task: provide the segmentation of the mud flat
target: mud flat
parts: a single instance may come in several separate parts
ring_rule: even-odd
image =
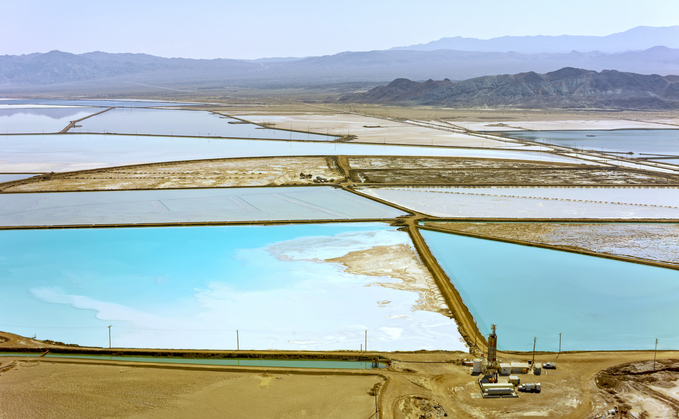
[[[600,167],[588,165],[475,158],[399,157],[389,157],[347,157],[351,180],[357,183],[400,184],[421,184],[496,185],[629,185],[639,184],[652,185],[669,185],[679,183],[679,176],[666,174],[620,168]]]
[[[514,143],[481,138],[461,133],[456,133],[403,123],[398,121],[381,119],[360,115],[339,113],[333,114],[318,114],[311,112],[304,114],[255,115],[239,113],[237,117],[260,124],[271,124],[271,127],[298,130],[309,130],[313,133],[343,136],[348,135],[356,135],[355,141],[370,143],[408,145],[431,146],[481,147],[496,148],[510,147],[515,149],[520,146]]]
[[[36,192],[90,190],[155,189],[180,188],[240,187],[295,185],[314,184],[314,180],[319,176],[328,181],[338,181],[344,177],[338,172],[333,157],[272,157],[266,158],[225,159],[161,163],[47,175],[28,181],[15,183],[1,190],[5,192],[31,191]],[[11,175],[0,175],[0,181],[6,176],[8,180],[17,180],[35,175],[15,175],[21,178],[10,178]],[[312,177],[300,178],[301,172]]]
[[[506,223],[427,222],[426,226],[453,232],[457,232],[492,238],[498,238],[513,241],[541,244],[591,252],[672,264],[679,267],[679,225],[672,223],[655,224],[651,223],[641,223],[635,224],[623,223]]]

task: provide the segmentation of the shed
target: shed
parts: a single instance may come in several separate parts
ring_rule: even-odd
[[[500,368],[500,374],[503,375],[510,375],[512,372],[512,368],[510,363],[501,363],[499,364]]]
[[[512,362],[511,365],[511,374],[520,373],[527,374],[530,369],[530,365],[526,362]]]

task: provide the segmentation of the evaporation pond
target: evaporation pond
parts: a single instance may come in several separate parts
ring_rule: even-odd
[[[40,107],[65,106],[111,107],[128,107],[135,108],[177,106],[190,106],[205,105],[202,103],[180,102],[167,102],[148,100],[102,100],[92,99],[88,100],[68,99],[28,99],[0,98],[0,108],[10,108],[29,107],[33,106]]]
[[[532,351],[533,337],[537,337],[537,350],[558,351],[559,332],[563,339],[562,350],[631,350],[652,349],[657,337],[666,349],[679,349],[679,339],[679,271],[565,252],[429,231],[422,231],[422,235],[474,317],[482,333],[489,334],[491,324],[498,324],[498,347],[503,350]]]
[[[292,220],[386,219],[401,216],[403,212],[345,191],[330,187],[290,187],[266,188],[233,188],[118,191],[4,194],[0,204],[0,226],[30,226],[157,223]]]
[[[353,144],[333,142],[293,142],[277,140],[249,140],[150,136],[83,134],[63,134],[59,135],[38,135],[0,136],[0,149],[4,150],[0,164],[0,172],[57,172],[79,170],[145,163],[238,157],[293,156],[363,155],[390,156],[430,156],[479,157],[518,160],[550,161],[572,163],[583,163],[579,160],[546,153],[505,150],[494,150]]]
[[[51,108],[40,108],[0,109],[0,134],[35,133],[56,133],[65,129],[71,121],[78,120],[89,116],[101,111],[101,109],[95,108],[71,107],[55,107]]]
[[[521,131],[503,132],[508,136],[516,138],[576,148],[600,151],[610,151],[626,153],[632,152],[634,157],[653,157],[640,155],[642,153],[661,155],[679,156],[679,129],[655,130],[646,130],[640,129],[626,130],[590,130],[550,131]],[[665,159],[657,160],[658,162],[679,163],[679,158],[675,159]]]
[[[419,309],[421,294],[416,291],[410,291],[396,275],[406,265],[414,263],[416,256],[395,260],[392,269],[369,275],[356,268],[349,272],[342,261],[347,256],[370,269],[370,257],[385,247],[413,248],[407,233],[381,223],[344,223],[340,224],[303,225],[6,230],[0,232],[0,330],[21,335],[91,346],[108,347],[108,328],[110,324],[113,347],[236,350],[236,329],[239,333],[240,349],[323,350],[360,350],[368,330],[368,349],[381,351],[429,349],[464,350],[455,322],[439,312]]]
[[[325,360],[285,359],[230,358],[192,358],[159,356],[155,357],[149,356],[142,356],[71,354],[60,354],[51,352],[43,357],[50,358],[83,359],[126,362],[162,363],[177,364],[206,365],[235,366],[277,367],[286,368],[310,368],[333,369],[373,369],[372,362],[360,361]],[[11,352],[0,352],[0,357],[39,357],[41,353]]]
[[[82,122],[80,128],[72,128],[70,132],[166,135],[225,137],[240,138],[263,138],[268,139],[326,141],[332,140],[337,137],[264,128],[257,125],[247,123],[221,115],[205,111],[125,108],[118,108],[103,113]]]
[[[0,183],[13,181],[25,179],[36,176],[36,174],[0,174]]]
[[[388,188],[359,188],[360,191],[384,200],[427,214],[440,217],[501,218],[527,219],[531,218],[596,219],[679,219],[679,191],[674,187],[480,187],[390,187]]]

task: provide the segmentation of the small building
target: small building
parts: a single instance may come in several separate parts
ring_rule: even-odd
[[[520,383],[520,379],[518,376],[514,375],[510,375],[509,378],[508,382],[513,385],[517,387]]]
[[[526,362],[512,362],[511,365],[511,373],[514,374],[520,373],[525,374],[530,370],[530,365]]]
[[[542,368],[542,364],[540,363],[535,363],[533,367],[533,371],[534,375],[540,375],[541,373]]]
[[[512,372],[512,368],[510,363],[501,363],[499,364],[500,368],[500,375],[510,375]]]

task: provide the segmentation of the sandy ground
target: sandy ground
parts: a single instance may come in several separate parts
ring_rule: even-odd
[[[427,223],[427,225],[449,231],[470,233],[475,235],[551,245],[599,253],[667,263],[679,266],[679,224],[602,224],[592,223],[586,224],[538,223],[456,223]]]
[[[662,359],[655,364],[650,360],[626,364],[610,368],[597,374],[596,379],[597,385],[602,389],[607,391],[620,404],[622,409],[627,411],[636,417],[649,418],[671,418],[679,416],[679,359]]]
[[[401,282],[376,282],[369,285],[414,292],[418,293],[420,297],[413,309],[437,312],[447,316],[453,317],[432,277],[411,246],[401,244],[393,246],[379,246],[363,251],[352,252],[342,257],[326,260],[330,262],[340,263],[346,267],[345,271],[352,274],[382,277],[398,278]],[[383,301],[379,304],[389,305],[390,301]]]
[[[337,170],[334,161],[331,157],[276,157],[268,158],[228,159],[175,162],[141,165],[48,175],[42,177],[9,184],[3,188],[0,184],[0,190],[7,192],[29,191],[34,192],[92,190],[144,189],[185,188],[232,186],[269,186],[314,184],[313,180],[318,176],[328,180],[339,180],[344,178]],[[311,178],[300,179],[300,173],[311,174]]]
[[[544,370],[541,375],[519,374],[522,383],[540,382],[543,390],[538,394],[519,393],[519,398],[482,399],[470,367],[460,366],[460,360],[472,358],[460,352],[429,352],[385,354],[397,360],[392,366],[379,372],[384,378],[367,371],[351,373],[335,370],[317,370],[313,371],[208,367],[171,367],[156,364],[134,365],[118,362],[98,362],[0,357],[0,397],[2,418],[120,417],[133,418],[223,417],[338,418],[353,417],[370,418],[374,411],[374,393],[378,394],[379,417],[412,419],[442,417],[469,418],[545,417],[552,418],[593,418],[609,409],[633,404],[637,414],[642,406],[656,406],[668,399],[657,396],[660,388],[671,393],[676,385],[676,378],[668,377],[649,383],[655,391],[615,394],[598,387],[595,379],[600,371],[622,364],[642,361],[647,365],[653,358],[652,351],[640,352],[604,352],[548,354],[536,354],[536,362],[557,361],[557,370]],[[501,354],[502,361],[530,360],[531,354]],[[677,352],[660,352],[658,360],[676,357]]]
[[[1,367],[13,366],[0,371],[0,384],[1,418],[82,418],[86,417],[109,418],[185,418],[190,417],[213,418],[292,418],[309,417],[344,418],[348,417],[367,418],[374,412],[374,397],[369,394],[372,387],[384,379],[374,375],[351,375],[265,372],[235,372],[216,368],[206,369],[152,368],[127,364],[95,365],[84,363],[68,363],[18,358],[14,360],[0,359]]]

